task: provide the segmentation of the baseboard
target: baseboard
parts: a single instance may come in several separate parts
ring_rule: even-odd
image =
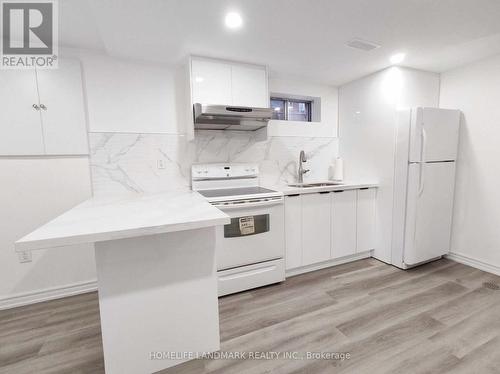
[[[61,287],[46,288],[46,289],[14,295],[6,298],[0,299],[0,310],[8,309],[21,306],[57,299],[89,292],[97,291],[97,281],[90,281],[86,282],[77,283]]]
[[[457,253],[450,253],[444,256],[449,259],[481,270],[500,276],[500,267],[494,265],[488,264],[479,260],[474,259]]]
[[[340,265],[345,263],[352,262],[358,260],[372,257],[372,251],[365,251],[367,252],[358,253],[354,255],[348,256],[319,263],[297,268],[286,270],[286,277],[289,277],[309,272],[322,269],[333,266]]]

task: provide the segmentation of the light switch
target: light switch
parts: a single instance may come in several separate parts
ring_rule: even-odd
[[[158,159],[157,162],[157,169],[165,169],[165,160],[163,159]]]

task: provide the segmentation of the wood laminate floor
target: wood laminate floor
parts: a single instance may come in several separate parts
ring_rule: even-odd
[[[238,351],[248,359],[195,360],[161,372],[165,374],[208,373],[385,373],[479,373],[500,373],[500,289],[500,277],[447,260],[440,260],[409,271],[403,271],[372,259],[367,259],[290,278],[284,283],[225,297],[219,300],[220,312],[221,351],[231,355]],[[8,310],[0,312],[0,373],[104,373],[97,294],[90,293],[82,295]],[[308,359],[307,352],[338,352],[349,353],[350,359]],[[279,359],[265,359],[260,352],[277,352]],[[290,352],[293,357],[284,357],[284,352]],[[251,352],[255,357],[249,360]]]

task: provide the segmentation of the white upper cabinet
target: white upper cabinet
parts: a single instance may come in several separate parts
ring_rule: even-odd
[[[0,136],[0,155],[21,155],[44,154],[44,145],[36,81],[36,74],[34,69],[32,70],[4,70],[0,71],[0,101],[1,105],[0,116],[1,135]]]
[[[38,85],[41,109],[46,154],[56,155],[65,154],[84,154],[88,153],[87,133],[86,126],[80,64],[75,60],[60,60],[58,69],[52,70],[37,70]]]
[[[270,107],[267,83],[267,72],[265,68],[261,67],[242,65],[232,65],[231,69],[232,75],[232,105],[240,106],[263,107]]]
[[[88,145],[81,72],[79,61],[60,59],[59,68],[52,70],[8,70],[0,71],[0,99],[3,107],[0,113],[0,123],[2,127],[2,133],[0,137],[0,155],[57,155],[88,154]]]
[[[201,59],[197,60],[192,59],[192,83],[193,103],[220,105],[227,105],[232,104],[231,69],[231,65],[224,63]]]
[[[331,258],[337,258],[352,255],[356,253],[356,231],[357,226],[356,207],[356,190],[351,190],[347,191],[337,191],[332,193],[332,202],[331,206],[332,212],[332,228],[331,232],[332,238],[332,248]]]
[[[249,106],[258,107],[269,107],[269,99],[267,70],[265,66],[252,65],[201,58],[192,57],[191,62],[191,73],[192,103],[219,105]]]

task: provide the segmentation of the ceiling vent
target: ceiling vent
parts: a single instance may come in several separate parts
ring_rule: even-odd
[[[371,50],[379,48],[380,46],[379,44],[372,42],[356,38],[351,40],[346,44],[346,45],[352,48],[365,51],[371,51]]]

